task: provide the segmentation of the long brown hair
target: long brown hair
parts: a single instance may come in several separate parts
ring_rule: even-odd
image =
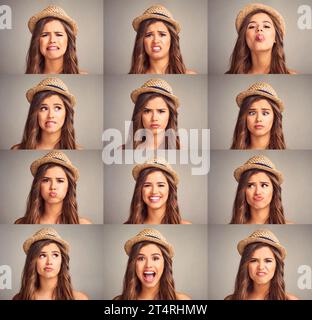
[[[276,19],[274,16],[262,9],[258,9],[253,11],[246,16],[238,32],[238,37],[235,44],[233,52],[230,59],[230,69],[225,73],[230,74],[247,74],[251,70],[252,66],[251,52],[247,44],[245,36],[248,25],[252,16],[258,13],[265,13],[272,19],[273,23],[276,33],[275,43],[274,43],[271,54],[271,64],[269,74],[289,74],[290,72],[286,65],[282,32]]]
[[[282,190],[280,185],[275,175],[269,172],[257,169],[251,169],[244,172],[241,176],[238,185],[234,202],[233,206],[231,224],[247,224],[251,217],[250,207],[246,199],[246,189],[248,185],[248,182],[251,176],[259,172],[264,172],[268,176],[272,183],[273,188],[273,192],[272,199],[270,205],[270,211],[268,219],[266,223],[273,224],[285,224],[286,222],[283,209],[281,195]]]
[[[64,104],[66,112],[65,119],[61,132],[61,136],[59,142],[53,147],[56,149],[77,149],[77,145],[75,141],[74,118],[74,109],[69,99],[65,96],[61,94],[57,93],[53,91],[42,91],[35,94],[30,105],[28,114],[21,143],[17,145],[18,149],[36,149],[37,144],[40,143],[41,137],[41,129],[38,122],[38,113],[40,109],[42,101],[47,98],[53,95],[58,95],[62,100]]]
[[[76,37],[72,29],[68,23],[60,19],[53,17],[49,17],[41,19],[37,22],[31,38],[30,45],[27,55],[26,62],[27,65],[26,70],[26,74],[41,74],[44,72],[45,64],[45,60],[44,56],[40,53],[40,37],[43,29],[46,23],[56,20],[60,21],[64,27],[65,30],[68,37],[68,42],[66,51],[64,55],[63,65],[63,69],[61,73],[68,74],[79,74],[78,61],[76,53]]]
[[[177,108],[173,101],[168,97],[158,93],[153,92],[151,93],[144,93],[140,94],[135,104],[133,113],[132,115],[130,132],[134,133],[129,136],[126,145],[123,145],[123,149],[130,148],[136,149],[140,144],[146,141],[146,137],[144,134],[136,135],[137,132],[143,132],[144,126],[143,128],[142,116],[145,108],[148,101],[158,97],[162,98],[165,102],[169,110],[169,118],[168,123],[166,128],[165,145],[165,149],[180,149],[180,140],[178,134],[178,115]]]
[[[270,283],[270,288],[265,300],[287,300],[287,295],[285,291],[284,272],[284,263],[281,257],[279,250],[272,246],[261,242],[256,243],[252,243],[246,246],[241,258],[236,278],[235,285],[234,293],[224,299],[229,300],[248,300],[248,296],[253,290],[253,281],[249,275],[248,266],[255,250],[259,249],[263,247],[269,247],[273,253],[276,261],[276,269],[273,277]]]
[[[148,168],[141,171],[139,176],[136,182],[130,208],[130,214],[128,220],[124,223],[129,224],[143,224],[146,219],[148,215],[148,209],[142,198],[142,190],[145,182],[149,174],[157,171],[161,171],[165,176],[167,180],[169,188],[169,193],[166,205],[166,211],[164,216],[161,222],[163,224],[181,224],[181,218],[178,205],[177,196],[177,187],[172,176],[167,172],[157,168]]]
[[[163,22],[167,27],[171,37],[171,43],[169,53],[169,63],[165,73],[170,74],[186,74],[186,68],[181,54],[179,40],[179,36],[174,26],[167,22],[162,20],[154,19],[148,19],[141,22],[135,39],[134,49],[133,49],[131,66],[129,74],[145,74],[149,68],[150,64],[149,57],[145,51],[144,44],[144,38],[148,27],[152,24],[159,21]]]
[[[69,272],[69,262],[70,258],[65,249],[61,244],[52,240],[40,240],[32,244],[27,254],[22,276],[21,288],[18,294],[14,296],[13,300],[35,300],[35,294],[38,289],[40,289],[40,279],[36,269],[37,260],[40,254],[43,247],[51,243],[55,243],[60,250],[62,259],[60,273],[59,271],[58,277],[57,286],[54,290],[53,295],[53,300],[74,300],[73,290],[71,282],[71,278]]]
[[[244,99],[240,109],[234,131],[232,144],[230,149],[249,149],[251,144],[250,132],[247,127],[247,118],[250,106],[255,102],[265,99],[271,105],[273,112],[274,116],[273,123],[272,127],[270,131],[270,140],[267,149],[286,149],[286,146],[282,126],[282,114],[276,103],[272,100],[259,95],[255,95],[253,96],[249,96]]]
[[[142,288],[142,284],[136,274],[136,265],[137,257],[139,253],[141,248],[149,244],[155,244],[154,242],[145,241],[134,244],[130,253],[124,278],[123,283],[123,289],[122,294],[114,298],[116,300],[137,300]],[[172,261],[166,248],[159,244],[156,244],[161,251],[164,259],[164,268],[163,273],[160,279],[159,290],[158,294],[155,298],[155,300],[176,300],[175,286],[173,276]]]
[[[58,164],[52,163],[48,163],[40,166],[33,180],[30,192],[28,196],[27,202],[27,206],[25,216],[15,222],[21,224],[36,224],[40,223],[40,219],[44,211],[44,205],[45,201],[41,195],[40,188],[43,178],[47,170],[52,167],[59,166],[63,169],[67,177],[68,181],[68,188],[67,193],[63,201],[62,212],[59,223],[64,224],[79,224],[78,209],[76,198],[76,183],[73,175],[71,171],[65,167]]]

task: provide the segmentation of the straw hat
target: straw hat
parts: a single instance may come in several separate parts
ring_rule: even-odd
[[[237,95],[236,100],[237,103],[240,108],[245,98],[252,96],[259,95],[274,101],[277,105],[282,113],[283,109],[284,111],[284,106],[282,101],[278,96],[275,90],[268,84],[264,82],[257,82],[252,85],[245,91],[244,91]]]
[[[136,181],[142,170],[149,168],[157,168],[161,170],[165,171],[170,174],[173,178],[176,185],[178,184],[179,180],[179,178],[177,174],[166,160],[165,160],[161,158],[155,158],[148,160],[142,164],[138,164],[133,168],[132,173],[133,176]]]
[[[125,251],[129,257],[132,247],[137,243],[145,241],[147,241],[162,245],[163,246],[168,250],[169,254],[169,255],[172,259],[174,252],[172,245],[168,243],[164,236],[157,230],[153,229],[143,229],[142,231],[138,233],[138,234],[127,241],[124,246]]]
[[[132,25],[135,31],[138,31],[141,22],[148,19],[156,19],[166,21],[172,24],[175,28],[178,34],[180,32],[181,28],[179,24],[176,20],[174,20],[172,15],[164,6],[160,5],[154,5],[145,10],[143,14],[137,17],[133,20]]]
[[[285,248],[281,245],[277,237],[270,230],[266,229],[262,229],[254,231],[249,237],[240,241],[237,246],[238,251],[240,255],[242,255],[246,246],[252,243],[256,243],[260,242],[268,244],[276,248],[280,251],[283,261],[285,258],[287,253]]]
[[[237,182],[239,182],[241,175],[246,171],[252,169],[258,169],[270,172],[275,175],[278,180],[279,184],[282,184],[283,180],[283,176],[281,172],[277,170],[275,166],[271,161],[270,159],[263,155],[256,155],[251,158],[241,166],[237,168],[234,172],[234,176]]]
[[[144,94],[142,93],[153,92],[158,93],[166,96],[172,99],[177,109],[179,106],[179,101],[178,97],[173,94],[173,92],[172,88],[165,80],[155,78],[157,79],[151,79],[145,82],[141,87],[134,90],[131,94],[131,98],[134,104],[137,100],[139,95]]]
[[[73,165],[67,156],[63,152],[59,151],[52,151],[42,157],[36,160],[31,164],[30,169],[33,176],[35,176],[39,167],[44,164],[49,163],[53,163],[58,164],[67,168],[71,171],[74,176],[75,181],[77,181],[79,177],[79,172],[77,168]]]
[[[243,22],[247,15],[256,10],[262,10],[268,13],[274,17],[275,17],[277,21],[282,33],[282,37],[284,37],[286,28],[284,19],[280,13],[270,6],[259,3],[250,3],[252,4],[247,4],[238,14],[236,18],[235,25],[238,33],[240,29]]]
[[[55,77],[50,77],[52,78],[47,78],[42,80],[39,84],[34,87],[30,89],[26,92],[26,98],[30,104],[35,94],[42,91],[52,91],[56,92],[65,96],[71,101],[71,105],[73,106],[77,103],[76,102],[75,96],[70,93],[67,87],[64,82],[60,79]]]
[[[67,253],[68,253],[69,249],[69,243],[62,239],[55,229],[54,229],[50,227],[46,227],[48,228],[43,228],[38,231],[24,242],[23,247],[24,252],[27,254],[30,248],[33,243],[42,240],[53,240],[63,245]]]
[[[67,14],[63,9],[59,7],[54,5],[51,5],[46,8],[40,12],[31,17],[28,22],[28,28],[32,34],[38,21],[44,18],[49,17],[54,17],[64,21],[68,23],[71,27],[75,35],[77,35],[78,29],[77,23],[69,16]]]

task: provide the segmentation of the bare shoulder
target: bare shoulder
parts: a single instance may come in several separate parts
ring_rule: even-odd
[[[83,217],[79,218],[79,224],[91,224],[93,223],[89,220],[85,218],[81,218]]]
[[[83,75],[87,75],[89,73],[85,70],[79,70],[79,74]]]
[[[192,224],[192,222],[187,220],[181,220],[181,224]]]
[[[16,144],[14,145],[9,149],[12,150],[19,150],[21,145],[20,144]]]
[[[13,223],[16,224],[22,224],[23,222],[23,218],[19,218]]]
[[[295,224],[295,222],[287,220],[286,219],[286,224]]]
[[[76,300],[89,300],[88,296],[85,294],[81,292],[75,291],[73,293],[75,301]]]
[[[180,293],[176,292],[176,296],[177,300],[192,300],[190,299],[192,298],[187,295],[183,293]]]
[[[198,73],[193,70],[187,69],[185,73],[186,74],[196,74]]]
[[[299,300],[299,298],[291,294],[287,293],[286,295],[288,300]]]
[[[76,144],[76,150],[83,150],[83,146],[79,144]]]
[[[299,74],[296,70],[290,70],[292,69],[288,70],[290,72],[288,73],[292,75]]]

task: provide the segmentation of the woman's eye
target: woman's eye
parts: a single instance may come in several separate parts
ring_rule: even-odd
[[[150,110],[148,109],[144,109],[143,113],[144,112],[146,114],[150,112]]]
[[[136,259],[139,261],[143,261],[144,259],[144,257],[140,256]]]
[[[250,25],[248,28],[248,29],[252,29],[256,27],[254,25]]]
[[[254,263],[258,260],[255,259],[252,259],[251,258],[250,263]]]
[[[39,257],[40,258],[42,259],[43,258],[47,255],[44,254],[40,254]]]
[[[253,116],[251,115],[255,115],[255,111],[250,111],[249,110],[248,115]]]
[[[255,187],[253,186],[255,185],[251,183],[247,185],[249,189],[250,188]]]
[[[46,37],[47,35],[47,33],[43,33],[42,32],[41,37]]]
[[[50,180],[48,178],[44,178],[43,177],[42,182],[48,182]]]
[[[151,36],[152,34],[151,33],[147,33],[145,36],[146,38]]]
[[[56,33],[56,36],[60,37],[64,35],[61,33]]]
[[[264,28],[271,28],[271,26],[269,25],[264,25]]]
[[[271,114],[267,111],[264,111],[262,114],[265,116]]]
[[[57,182],[60,183],[64,183],[64,179],[57,179]]]
[[[154,256],[153,261],[158,261],[159,259],[159,257],[155,257]]]
[[[269,187],[267,186],[269,185],[265,183],[261,185],[263,188]]]
[[[57,253],[53,254],[53,257],[56,258],[60,255],[59,254],[55,254]]]
[[[46,111],[47,109],[47,107],[42,106],[40,109],[40,111]]]

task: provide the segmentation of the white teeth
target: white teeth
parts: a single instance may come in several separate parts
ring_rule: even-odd
[[[154,272],[144,272],[145,275],[154,275],[156,273]]]

